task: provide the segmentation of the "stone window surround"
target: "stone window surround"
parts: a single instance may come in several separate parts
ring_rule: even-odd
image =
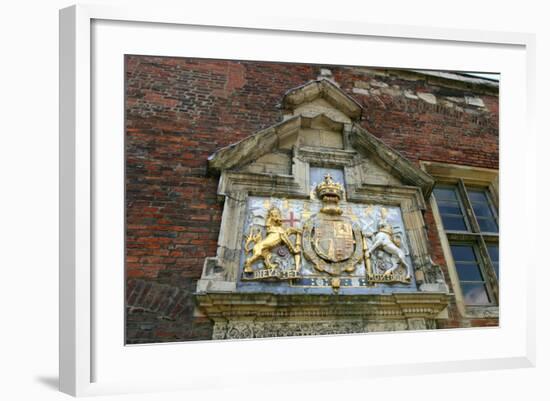
[[[498,170],[428,161],[420,161],[421,168],[435,179],[437,183],[456,185],[460,180],[467,186],[483,187],[487,189],[494,206],[498,211],[499,189],[499,174]],[[464,301],[456,268],[452,254],[450,244],[440,215],[435,196],[431,195],[429,202],[432,210],[444,256],[446,262],[448,267],[448,271],[456,302],[457,308],[462,316],[468,318],[499,318],[499,309],[498,305],[478,306],[466,305]]]

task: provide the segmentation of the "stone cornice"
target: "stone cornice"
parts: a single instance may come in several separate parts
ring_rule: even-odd
[[[210,170],[218,171],[234,169],[245,165],[278,148],[281,141],[293,134],[298,132],[299,128],[309,128],[312,123],[321,120],[333,129],[339,131],[343,130],[344,125],[341,121],[337,121],[326,115],[322,113],[313,116],[309,116],[298,115],[287,119],[258,132],[240,141],[225,147],[219,150],[210,156],[208,160],[208,166]]]
[[[227,195],[236,192],[245,192],[250,195],[259,196],[294,196],[300,198],[306,197],[310,194],[303,185],[296,181],[293,175],[268,174],[254,173],[244,173],[227,171],[223,173],[220,180],[218,191],[218,195]]]
[[[369,295],[341,295],[295,294],[289,295],[261,293],[198,293],[196,296],[199,308],[214,320],[281,318],[293,319],[314,318],[376,318],[392,319],[419,318],[433,319],[449,304],[449,294],[439,293],[411,292],[413,293],[401,293]]]
[[[426,206],[425,200],[422,193],[418,187],[412,186],[393,186],[365,184],[358,186],[348,186],[347,200],[352,201],[356,201],[368,203],[376,203],[396,205],[402,207],[403,212],[408,210],[403,209],[403,202],[405,199],[413,201],[412,208],[416,209],[425,210]]]

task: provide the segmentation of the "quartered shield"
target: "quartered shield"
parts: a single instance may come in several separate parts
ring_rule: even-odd
[[[343,216],[333,217],[329,217],[321,215],[317,215],[304,223],[303,236],[303,249],[305,257],[312,263],[316,270],[324,272],[334,276],[337,276],[344,272],[350,273],[354,271],[357,265],[362,259],[362,253],[361,238],[361,233],[359,227],[353,224],[351,220]]]
[[[323,220],[318,222],[315,226],[312,240],[312,244],[315,251],[321,258],[330,262],[341,262],[347,260],[353,255],[355,242],[352,226],[348,221],[331,221]]]

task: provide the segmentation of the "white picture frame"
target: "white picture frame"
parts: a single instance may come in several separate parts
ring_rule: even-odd
[[[527,34],[371,24],[359,21],[332,21],[269,17],[248,14],[240,16],[198,15],[179,10],[78,5],[60,11],[60,391],[77,396],[129,392],[202,389],[215,382],[218,387],[241,387],[231,369],[239,358],[238,367],[259,383],[276,379],[292,382],[299,371],[301,381],[370,377],[392,374],[447,372],[534,366],[534,283],[526,278],[534,265],[533,256],[522,262],[512,249],[527,240],[514,236],[514,227],[527,224],[534,233],[536,207],[527,207],[527,191],[512,193],[506,183],[523,182],[526,188],[534,188],[534,133],[531,125],[534,94],[534,36]],[[121,51],[130,53],[157,46],[153,54],[174,56],[175,42],[160,40],[181,29],[183,35],[193,35],[216,55],[216,50],[208,46],[214,33],[242,41],[240,48],[245,49],[251,35],[260,34],[266,42],[277,36],[312,42],[338,40],[344,46],[360,46],[368,39],[386,47],[405,41],[411,46],[434,45],[445,54],[445,47],[453,47],[452,52],[471,51],[485,52],[487,47],[494,47],[494,59],[511,61],[501,79],[501,126],[502,140],[501,160],[502,270],[503,299],[500,329],[490,329],[337,336],[318,338],[208,342],[125,347],[119,335],[123,327],[119,312],[107,319],[99,294],[110,302],[122,302],[122,277],[110,282],[98,267],[111,262],[117,270],[122,252],[116,248],[98,252],[97,244],[104,240],[110,200],[104,198],[109,185],[122,185],[120,164],[105,165],[104,159],[120,160],[120,142],[111,147],[108,139],[93,137],[104,121],[119,128],[116,141],[121,139],[124,131],[119,119],[123,111],[119,96],[109,108],[114,116],[103,118],[102,86],[94,86],[104,78],[110,62],[102,51],[112,47],[117,61]],[[366,340],[415,341],[419,346],[450,341],[487,344],[486,348],[467,350],[463,348],[441,350],[429,356],[411,351],[405,355],[390,352],[365,358],[352,357],[334,360],[312,357],[310,361],[294,360],[286,370],[280,353],[313,352],[321,345],[329,350]],[[524,262],[526,269],[514,277],[515,300],[506,297],[512,287],[505,266]],[[131,368],[139,361],[152,368],[154,361],[167,361],[165,371],[137,372]],[[432,55],[425,63],[409,62],[416,68],[444,69],[444,60],[435,63]],[[120,198],[114,197],[115,210],[116,232],[121,233]],[[148,30],[139,43],[130,42],[121,32],[131,30],[133,41],[139,40],[139,30]],[[187,366],[178,366],[176,354],[184,350]],[[513,100],[505,92],[512,84],[519,88]],[[510,133],[519,129],[525,132],[521,143]],[[453,69],[469,69],[467,64],[481,61],[465,60]],[[267,56],[257,51],[245,56],[264,60]],[[188,48],[188,56],[196,56],[204,48]],[[258,355],[271,360],[274,366],[261,365]],[[380,66],[393,67],[390,53]],[[301,61],[289,49],[287,61]],[[102,180],[107,170],[112,172],[110,183]],[[218,49],[217,58],[233,56]],[[314,52],[304,59],[317,62]],[[176,367],[186,374],[169,374]],[[115,233],[112,239],[119,244],[122,238]],[[366,65],[358,58],[345,60]],[[113,48],[127,40],[128,46]],[[512,151],[516,165],[511,169]],[[115,90],[124,85],[121,80]],[[120,73],[116,64],[110,64]]]

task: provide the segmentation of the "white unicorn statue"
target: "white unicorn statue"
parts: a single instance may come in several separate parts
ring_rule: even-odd
[[[394,238],[392,226],[386,222],[383,221],[378,224],[378,230],[374,237],[373,243],[367,251],[365,256],[368,257],[379,248],[391,255],[397,257],[392,259],[392,266],[384,272],[384,276],[390,274],[400,267],[401,264],[406,267],[407,273],[405,279],[410,279],[412,275],[412,268],[408,262],[407,263],[405,252],[400,247],[400,241]]]

